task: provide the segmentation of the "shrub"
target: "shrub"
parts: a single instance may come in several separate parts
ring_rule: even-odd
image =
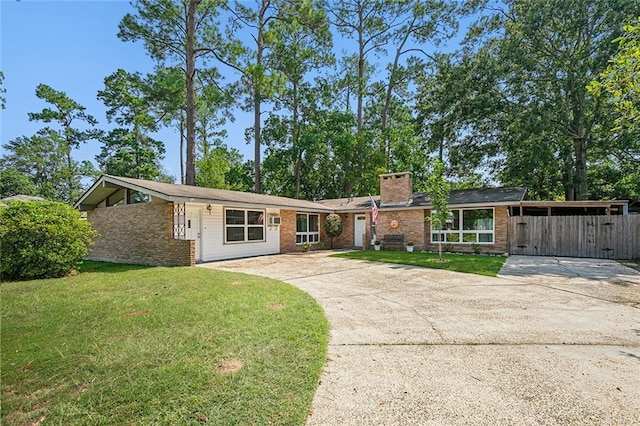
[[[324,223],[324,231],[326,235],[330,238],[330,248],[332,248],[333,238],[339,236],[342,232],[343,229],[342,220],[338,214],[333,213],[326,216]]]
[[[80,213],[68,205],[56,202],[31,202],[13,201],[5,208],[0,208],[0,275],[12,279],[27,279],[57,277],[64,276],[80,264],[81,260],[88,254],[90,245],[97,234],[91,227],[89,222],[82,219]]]

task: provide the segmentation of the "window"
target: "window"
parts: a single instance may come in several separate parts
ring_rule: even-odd
[[[231,209],[225,209],[225,242],[240,242],[265,241],[264,221],[265,217],[264,211]]]
[[[319,214],[296,214],[296,244],[309,243],[317,243],[319,240]]]
[[[128,204],[146,203],[150,201],[150,198],[148,194],[143,193],[139,191],[132,190],[128,190],[128,195],[129,197]]]
[[[108,207],[124,205],[125,203],[125,189],[118,189],[107,197],[106,200],[106,206]]]
[[[440,241],[448,243],[477,244],[492,244],[494,241],[494,209],[457,209],[451,211],[444,227],[440,235]],[[431,240],[434,244],[438,242],[438,232],[432,232]]]

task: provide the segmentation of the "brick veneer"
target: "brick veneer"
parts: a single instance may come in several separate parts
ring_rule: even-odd
[[[494,244],[479,244],[482,253],[502,254],[508,252],[507,246],[508,242],[507,228],[508,226],[508,208],[505,206],[496,206],[494,209],[495,220],[494,227]],[[454,244],[443,242],[442,246],[448,245],[452,246],[453,250],[457,252],[473,252],[473,246],[470,244]],[[433,244],[431,243],[430,234],[431,230],[429,222],[427,225],[425,237],[426,249],[437,251],[438,247],[437,243]],[[425,211],[427,217],[430,215],[430,210]]]
[[[341,234],[333,239],[333,248],[351,248],[355,245],[353,244],[354,230],[354,213],[341,213],[337,215],[339,215],[342,220],[343,229]],[[325,236],[328,244],[329,242],[329,238]]]
[[[191,266],[195,265],[195,241],[189,240],[177,240],[173,238],[173,205],[169,203],[145,203],[110,207],[106,208],[98,208],[88,212],[87,218],[92,223],[92,227],[100,233],[87,259],[127,263],[155,265],[170,265]]]
[[[292,210],[280,210],[280,215],[282,219],[280,227],[280,253],[299,252],[303,251],[302,245],[296,245],[296,216],[297,212]],[[324,221],[326,217],[326,214],[319,214],[319,241],[323,242],[325,248],[329,248],[328,239],[324,233]]]
[[[425,235],[425,223],[424,219],[425,215],[425,210],[403,210],[401,211],[380,211],[376,230],[378,239],[382,240],[385,234],[403,234],[405,244],[412,241],[416,250],[420,250],[424,249]],[[397,223],[396,229],[391,225]]]
[[[296,212],[291,210],[280,210],[281,221],[280,230],[280,252],[285,253],[295,251],[301,251],[300,247],[296,245]]]
[[[380,203],[381,207],[388,205],[408,203],[413,198],[412,179],[412,174],[409,172],[400,173],[382,174],[380,176]]]

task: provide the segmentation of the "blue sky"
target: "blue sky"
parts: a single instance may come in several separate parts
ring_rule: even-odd
[[[35,96],[36,85],[43,83],[64,92],[87,109],[100,123],[98,127],[107,129],[113,127],[107,123],[104,104],[96,99],[97,91],[104,87],[103,81],[105,77],[120,68],[133,72],[149,73],[153,71],[154,62],[147,56],[142,43],[122,42],[117,36],[118,24],[125,14],[132,11],[129,1],[122,0],[104,1],[85,0],[81,1],[30,1],[0,0],[0,68],[5,75],[6,109],[1,111],[0,130],[0,142],[3,144],[21,135],[31,136],[44,125],[29,121],[26,113],[40,111],[46,104]],[[155,136],[164,142],[167,150],[164,165],[168,173],[179,179],[179,135],[171,129],[164,129]],[[227,145],[238,149],[247,157],[252,156],[252,147],[245,143],[243,129],[249,125],[241,122],[242,117],[238,116],[236,120],[236,132],[230,129]],[[73,153],[77,160],[92,160],[100,150],[100,143],[92,142]],[[0,148],[0,155],[5,151]]]
[[[104,88],[103,79],[120,68],[130,72],[151,73],[155,64],[147,55],[142,43],[123,42],[117,37],[118,25],[124,15],[134,11],[128,0],[97,1],[93,0],[72,1],[58,0],[22,1],[0,0],[0,68],[4,73],[6,109],[0,111],[0,145],[20,136],[31,136],[45,125],[41,123],[29,122],[27,113],[40,111],[47,105],[35,96],[35,90],[38,84],[43,83],[65,93],[87,109],[99,122],[99,128],[107,130],[115,126],[107,123],[104,104],[96,98],[97,91]],[[227,146],[238,149],[247,159],[253,159],[253,147],[245,142],[244,130],[252,125],[252,114],[235,109],[235,122],[227,125]],[[179,157],[179,134],[172,129],[164,129],[154,136],[164,142],[167,152],[163,164],[167,172],[179,181],[180,170]],[[101,144],[96,141],[84,145],[73,154],[76,160],[89,160],[95,163],[94,158],[100,152]],[[339,54],[343,49],[340,38],[336,37],[334,51]],[[0,156],[5,151],[0,146]]]

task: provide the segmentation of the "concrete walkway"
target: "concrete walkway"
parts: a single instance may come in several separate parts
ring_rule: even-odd
[[[403,266],[332,258],[323,253],[280,255],[205,264],[200,266],[248,273],[281,279],[311,294],[323,307],[331,325],[328,360],[308,420],[308,425],[333,425],[590,424],[638,425],[640,410],[640,273],[610,261],[510,256],[498,278]]]

